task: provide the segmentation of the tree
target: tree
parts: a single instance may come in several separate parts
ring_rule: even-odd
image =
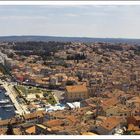
[[[44,98],[45,97],[48,97],[48,93],[43,93]]]
[[[82,82],[83,78],[81,75],[77,75],[80,82]]]
[[[36,98],[40,98],[40,95],[36,94]]]
[[[66,84],[67,86],[72,85],[74,85],[74,82],[72,81],[67,81]]]
[[[14,133],[12,125],[9,123],[7,127],[7,129],[6,134],[9,135],[14,135]]]

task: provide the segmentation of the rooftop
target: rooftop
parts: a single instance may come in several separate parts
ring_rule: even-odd
[[[47,127],[60,126],[65,123],[61,120],[59,119],[55,119],[57,120],[49,120],[43,123],[43,125],[47,126]]]
[[[72,92],[76,93],[83,92],[87,92],[88,91],[86,86],[84,85],[76,85],[72,86],[66,86],[67,93],[68,92],[72,93]]]
[[[103,121],[102,125],[101,123],[101,127],[102,127],[110,131],[111,130],[116,127],[116,126],[120,124],[121,120],[118,118],[114,117],[110,117]]]
[[[32,113],[26,114],[24,115],[24,119],[27,119],[25,120],[30,119],[39,117],[43,117],[44,115],[44,111],[37,111]]]
[[[34,126],[32,126],[30,127],[25,130],[26,133],[31,134],[35,134],[36,131],[36,127]]]
[[[84,132],[80,134],[84,135],[98,135],[96,133],[90,132]]]

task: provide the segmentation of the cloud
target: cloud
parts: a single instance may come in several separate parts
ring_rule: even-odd
[[[1,35],[14,34],[33,34],[48,35],[48,34],[65,36],[69,35],[74,36],[81,36],[108,37],[132,37],[137,36],[135,37],[140,37],[140,33],[139,29],[140,21],[139,14],[140,16],[140,6],[135,6],[105,5],[107,6],[101,5],[58,5],[53,5],[25,6],[4,6],[0,5],[0,30]]]
[[[81,15],[78,14],[68,13],[64,15],[67,17],[77,17]]]
[[[43,20],[50,19],[46,16],[15,16],[11,15],[13,16],[0,16],[0,20],[8,20],[12,19],[15,20],[16,23],[16,20],[35,20],[33,19],[38,20]]]

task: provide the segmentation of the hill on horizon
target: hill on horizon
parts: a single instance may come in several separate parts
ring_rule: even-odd
[[[26,35],[28,36],[0,36],[0,41],[2,42],[6,41],[7,42],[12,42],[10,41],[17,42],[33,41],[42,41],[46,42],[51,41],[66,42],[83,42],[87,43],[96,42],[101,42],[116,43],[125,43],[140,44],[140,39],[135,39],[119,38],[98,38],[82,37],[67,37],[51,36],[30,36]]]

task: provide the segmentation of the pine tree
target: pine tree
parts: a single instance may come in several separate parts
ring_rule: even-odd
[[[9,123],[7,127],[7,129],[6,134],[9,135],[14,135],[13,128],[11,124]]]

